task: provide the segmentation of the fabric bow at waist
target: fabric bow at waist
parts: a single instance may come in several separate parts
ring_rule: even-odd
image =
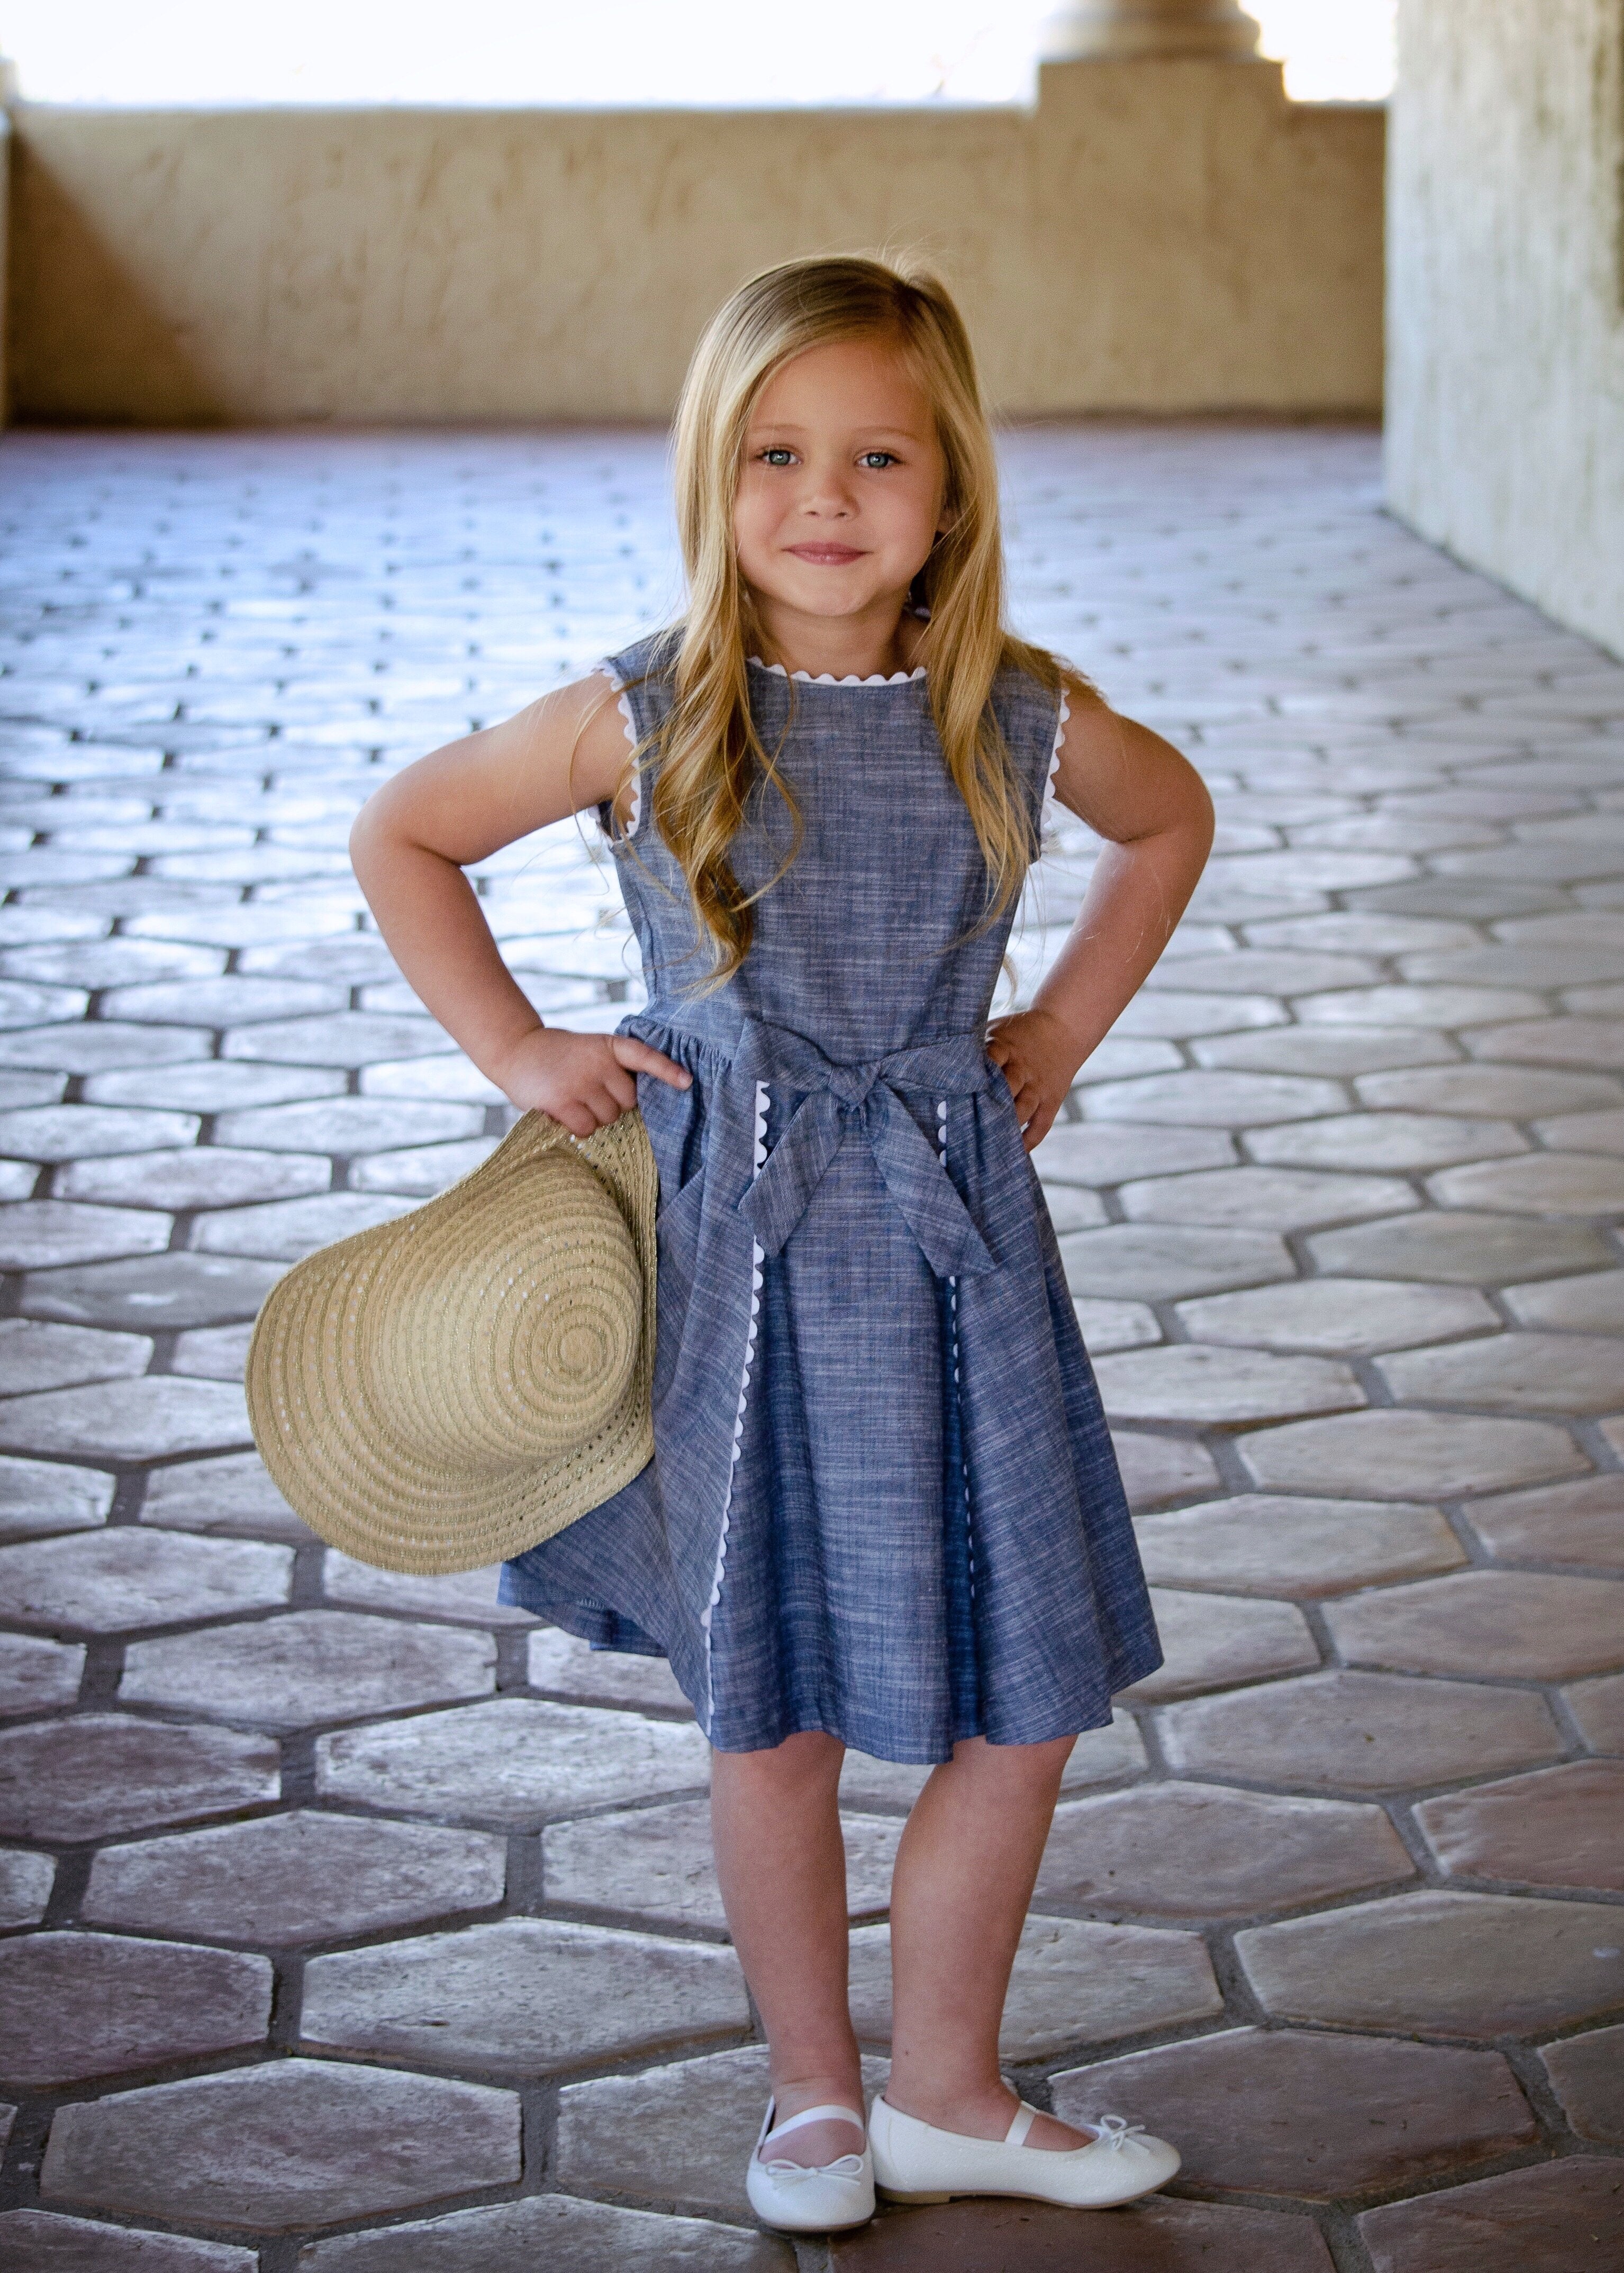
[[[834,1061],[802,1035],[763,1022],[746,1020],[725,1079],[727,1164],[744,1188],[736,1205],[765,1255],[778,1255],[793,1231],[842,1144],[853,1135],[867,1140],[887,1191],[938,1278],[990,1272],[994,1260],[934,1145],[904,1101],[904,1089],[943,1098],[986,1092],[1002,1077],[979,1033],[964,1033],[854,1062]],[[758,1173],[753,1171],[756,1083],[802,1097]]]

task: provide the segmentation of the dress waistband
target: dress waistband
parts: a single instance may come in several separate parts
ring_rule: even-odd
[[[961,1032],[853,1062],[833,1060],[804,1035],[769,1022],[746,1018],[720,1079],[721,1122],[713,1133],[726,1187],[764,1255],[778,1255],[794,1230],[840,1146],[851,1134],[867,1140],[885,1187],[938,1278],[991,1271],[994,1259],[932,1143],[904,1101],[905,1090],[942,1098],[989,1092],[1003,1080],[1002,1071],[987,1054],[983,1031]],[[801,1092],[802,1098],[761,1167],[756,1167],[754,1145],[758,1083]],[[656,1017],[637,1022],[689,1034],[695,1030]]]

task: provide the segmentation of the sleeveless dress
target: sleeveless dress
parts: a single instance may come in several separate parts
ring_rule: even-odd
[[[686,1091],[639,1074],[636,1090],[659,1173],[653,1460],[619,1494],[503,1568],[500,1595],[600,1647],[665,1656],[715,1747],[754,1751],[814,1729],[894,1762],[939,1762],[965,1737],[1032,1744],[1106,1723],[1112,1693],[1155,1669],[1162,1655],[1115,1459],[1049,1216],[1003,1072],[985,1053],[985,1024],[1014,913],[967,939],[982,911],[986,870],[967,810],[944,761],[921,671],[888,679],[817,679],[751,663],[752,713],[799,805],[805,833],[795,861],[758,903],[746,962],[719,991],[694,991],[707,968],[681,871],[639,805],[614,857],[646,975],[647,1007],[620,1022],[692,1072]],[[1039,841],[1064,714],[1057,696],[1021,675],[1003,673],[993,700]],[[670,702],[669,634],[609,659],[630,739],[648,735]],[[765,884],[789,849],[791,821],[778,791],[759,783],[729,859],[745,889]]]

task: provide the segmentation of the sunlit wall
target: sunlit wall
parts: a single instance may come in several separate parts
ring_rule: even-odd
[[[276,9],[252,9],[229,0],[11,0],[3,33],[26,98],[141,105],[237,102],[337,102],[741,105],[884,101],[996,102],[1031,99],[1038,24],[1054,0],[283,0]],[[1300,100],[1381,100],[1392,85],[1394,0],[1249,0],[1268,55],[1285,59],[1288,91]]]

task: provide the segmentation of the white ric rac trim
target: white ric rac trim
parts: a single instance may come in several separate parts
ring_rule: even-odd
[[[1040,828],[1040,844],[1047,840],[1053,827],[1056,794],[1056,783],[1066,725],[1071,716],[1069,703],[1063,682],[1059,710],[1041,807]]]
[[[638,737],[624,681],[615,671],[608,660],[605,659],[597,665],[598,671],[607,679],[618,697],[618,708],[623,721],[623,730],[628,748],[635,754],[638,744]],[[641,815],[641,784],[635,769],[632,778],[629,812],[624,834],[628,837],[635,834]]]
[[[965,1447],[960,1390],[960,1358],[958,1320],[957,1277],[948,1279],[951,1373],[954,1402],[960,1411],[959,1436],[963,1504],[971,1600],[974,1599],[974,1560],[967,1467]],[[947,1103],[944,1098],[937,1101],[938,1147],[940,1161],[944,1172],[948,1167]]]
[[[766,662],[756,655],[748,658],[753,665],[778,676],[810,684],[853,687],[859,686],[868,687],[906,684],[925,679],[927,673],[924,666],[889,675],[876,674],[864,678],[853,675],[839,678],[829,673],[813,675],[803,670],[789,672],[782,664]]]
[[[714,1712],[714,1694],[711,1654],[712,1617],[722,1594],[733,1486],[742,1451],[742,1438],[757,1335],[764,1259],[760,1242],[752,1242],[748,1324],[733,1429],[729,1480],[723,1511],[711,1588],[701,1621],[705,1644],[707,1708],[706,1732],[709,1736]],[[771,1085],[759,1080],[755,1086],[755,1106],[753,1179],[759,1176],[767,1157],[766,1135]]]

